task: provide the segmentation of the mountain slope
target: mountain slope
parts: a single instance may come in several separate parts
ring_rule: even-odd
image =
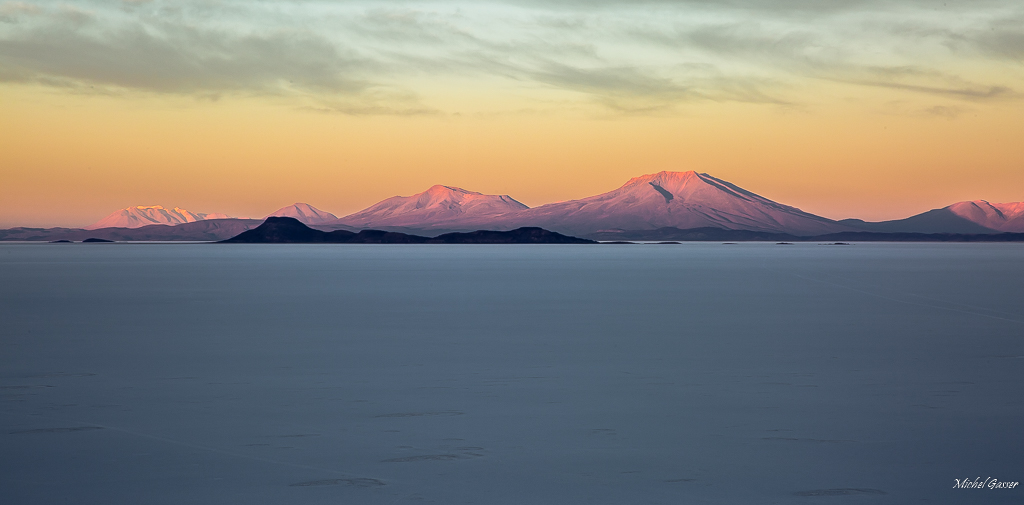
[[[865,231],[889,233],[950,233],[973,234],[989,234],[997,232],[953,213],[948,208],[934,209],[905,219],[876,222],[867,222],[857,219],[846,219],[839,222]]]
[[[867,222],[856,219],[848,219],[839,221],[844,224],[868,231],[898,233],[947,233],[970,234],[989,234],[1003,232],[1024,232],[1024,202],[1004,203],[992,204],[983,200],[958,202],[943,208],[935,209],[903,219],[878,222]]]
[[[455,187],[436,185],[423,192],[407,197],[396,196],[382,201],[366,209],[339,219],[333,224],[345,225],[357,228],[405,228],[422,230],[439,229],[457,229],[470,226],[474,223],[483,224],[504,215],[529,208],[506,195],[486,195]]]
[[[224,214],[214,213],[209,214],[195,213],[176,207],[172,209],[167,209],[161,206],[134,206],[116,211],[84,229],[91,230],[106,228],[138,228],[151,225],[175,225],[211,219],[226,219],[231,217]]]
[[[945,208],[958,216],[990,229],[1003,232],[1024,232],[1024,202],[1000,203],[992,204],[983,200],[958,202]]]
[[[616,190],[583,199],[549,204],[533,208],[507,216],[500,222],[503,227],[535,226],[575,235],[585,235],[603,231],[626,230],[652,230],[668,227],[689,229],[705,227],[812,235],[853,229],[831,220],[804,212],[796,208],[777,203],[710,175],[687,172],[662,172],[635,177]]]
[[[292,217],[307,225],[320,225],[337,221],[337,216],[328,212],[323,211],[305,203],[295,203],[295,204],[281,208],[265,217]]]

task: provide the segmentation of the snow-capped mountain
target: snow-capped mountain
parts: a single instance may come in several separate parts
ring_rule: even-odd
[[[537,226],[564,233],[583,235],[600,231],[621,230],[650,230],[668,227],[683,229],[710,227],[727,229],[781,232],[799,235],[810,235],[851,230],[844,225],[765,198],[720,179],[693,171],[681,172],[665,171],[633,178],[616,190],[583,199],[542,205],[507,217],[502,223],[503,227]]]
[[[661,172],[633,178],[617,190],[586,198],[529,208],[507,196],[485,195],[447,186],[435,186],[418,195],[390,198],[362,211],[339,219],[338,223],[358,228],[384,228],[410,230],[472,230],[481,229],[506,230],[526,226],[536,226],[557,232],[578,235],[611,230],[650,230],[667,227],[684,229],[704,227],[779,232],[807,235],[853,230],[837,222],[777,203],[709,175],[690,172]]]
[[[946,208],[956,215],[990,229],[1002,232],[1024,232],[1024,202],[1000,203],[993,204],[983,200],[957,202]]]
[[[295,203],[295,204],[281,208],[265,217],[292,217],[307,225],[317,225],[334,222],[338,219],[334,214],[318,209],[306,203]]]
[[[449,186],[435,185],[424,192],[406,197],[396,196],[382,201],[366,209],[338,219],[334,224],[351,226],[357,228],[404,228],[428,230],[433,229],[447,229],[471,227],[475,224],[485,225],[508,214],[529,208],[507,195],[487,195]]]
[[[227,219],[231,216],[218,213],[196,213],[176,207],[172,209],[168,209],[161,206],[134,206],[116,211],[84,229],[89,230],[104,228],[138,228],[150,225],[175,225],[211,219]]]

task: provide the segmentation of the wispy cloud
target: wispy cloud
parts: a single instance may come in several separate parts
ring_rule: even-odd
[[[1021,73],[970,75],[963,63],[1021,61],[1024,57],[1024,7],[1012,0],[949,1],[942,8],[926,0],[785,0],[770,2],[750,0],[578,1],[392,2],[279,0],[266,2],[165,0],[107,2],[83,0],[71,5],[58,1],[0,3],[0,80],[35,83],[80,92],[150,92],[210,97],[231,94],[292,96],[311,109],[349,114],[442,114],[429,100],[439,82],[506,82],[523,88],[564,93],[609,111],[630,114],[664,114],[694,102],[727,101],[788,106],[801,104],[804,84],[823,80],[953,101],[978,102],[1021,98]]]

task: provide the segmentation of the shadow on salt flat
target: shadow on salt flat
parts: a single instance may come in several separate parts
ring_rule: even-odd
[[[368,488],[384,486],[384,482],[377,479],[367,478],[340,478],[338,479],[330,479],[310,481],[290,484],[291,487],[333,486],[336,485],[345,485],[353,487],[359,487]]]
[[[467,459],[478,456],[467,454],[435,454],[433,455],[423,455],[395,458],[382,460],[381,462],[388,463],[416,462],[423,461],[448,461],[460,459]]]
[[[39,429],[22,430],[9,432],[12,434],[26,434],[49,433],[64,433],[69,432],[90,431],[103,429],[102,427],[96,426],[82,426],[78,427],[43,428]]]
[[[794,495],[811,497],[818,496],[835,496],[858,495],[884,495],[888,493],[880,490],[867,488],[836,488],[832,489],[826,489],[795,492]]]
[[[439,412],[422,412],[400,413],[395,413],[385,414],[374,416],[377,418],[396,418],[413,417],[436,416],[452,416],[463,415],[465,412],[457,411],[443,411]]]

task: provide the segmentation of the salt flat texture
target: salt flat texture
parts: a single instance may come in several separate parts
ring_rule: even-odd
[[[6,504],[330,504],[461,503],[506,504],[767,503],[790,504],[1021,503],[1023,490],[952,490],[957,477],[1024,481],[1024,289],[1024,248],[1019,244],[860,244],[849,246],[691,243],[682,245],[504,246],[1,244],[0,257],[0,502]]]

